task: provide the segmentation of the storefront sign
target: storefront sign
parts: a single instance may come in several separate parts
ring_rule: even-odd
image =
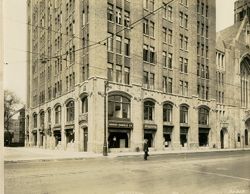
[[[157,125],[155,124],[144,124],[144,129],[155,129],[156,130],[157,129]]]
[[[109,122],[108,125],[109,127],[118,128],[133,128],[133,123],[128,123],[114,122]]]

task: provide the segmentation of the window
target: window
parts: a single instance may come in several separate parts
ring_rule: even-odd
[[[34,128],[37,128],[37,114],[34,114],[33,117],[33,124]]]
[[[148,75],[150,76],[149,79],[149,84],[151,89],[155,88],[154,87],[154,75],[155,74],[151,73]]]
[[[187,73],[188,71],[188,59],[184,59],[184,73]]]
[[[147,102],[144,102],[144,120],[150,120],[152,121],[154,117],[154,102],[149,101],[145,101]]]
[[[171,104],[164,104],[163,107],[163,121],[166,122],[172,122],[172,110],[173,108]]]
[[[149,34],[150,36],[154,37],[154,22],[150,21]]]
[[[167,28],[163,27],[163,41],[166,42],[167,42]]]
[[[163,76],[163,91],[167,93],[172,93],[172,78]]]
[[[55,124],[60,124],[61,122],[61,106],[57,106],[55,109]]]
[[[199,109],[199,114],[198,121],[200,125],[208,125],[209,123],[208,124],[209,118],[209,110],[206,108],[202,108],[204,107],[200,108]]]
[[[122,46],[121,37],[117,36],[116,37],[116,52],[120,54],[121,54]]]
[[[116,82],[118,83],[122,83],[122,67],[117,65],[116,68]]]
[[[200,63],[197,63],[197,76],[200,76]]]
[[[172,69],[172,53],[168,53],[168,68]]]
[[[187,0],[181,0],[181,4],[185,5],[186,7],[187,5]]]
[[[181,106],[180,109],[180,123],[184,123],[187,124],[188,122],[188,108],[185,106]]]
[[[165,11],[164,16],[167,20],[172,21],[173,10],[171,6],[164,5],[164,13]]]
[[[66,106],[67,118],[67,122],[74,121],[74,101],[70,101]]]
[[[117,95],[113,95],[108,97],[108,119],[129,119],[130,117],[130,100],[127,98],[123,96]]]
[[[108,64],[107,73],[108,82],[109,81],[113,81],[113,65],[112,64]]]
[[[188,26],[188,15],[186,14],[184,14],[184,27],[187,28]]]
[[[148,45],[144,45],[143,48],[143,59],[144,61],[148,61],[148,57],[149,53],[148,49]]]
[[[125,27],[129,27],[130,23],[130,12],[126,11],[124,13],[124,25]]]
[[[149,62],[152,63],[156,62],[155,61],[155,48],[154,47],[150,47],[150,58]]]
[[[85,97],[81,99],[82,107],[81,105],[82,109],[81,112],[83,113],[87,113],[88,111],[88,99],[89,98]]]
[[[112,4],[108,4],[107,17],[109,21],[113,21],[113,5]]]
[[[149,84],[148,75],[149,73],[145,71],[144,70],[143,77],[143,81],[144,85],[148,85]]]
[[[203,63],[201,66],[201,77],[204,78],[205,78],[205,71]]]
[[[48,112],[48,123],[51,123],[51,109],[49,107]]]
[[[184,49],[187,50],[188,48],[188,37],[185,36],[184,39]]]
[[[180,48],[183,49],[183,38],[184,38],[182,34],[180,34]]]
[[[164,50],[163,53],[163,67],[167,67],[167,54]]]
[[[124,69],[124,82],[125,84],[129,84],[130,82],[130,68],[126,67]]]
[[[184,82],[184,96],[188,96],[188,82]]]
[[[124,39],[124,51],[126,56],[129,56],[130,54],[130,40],[128,39]]]
[[[109,33],[108,36],[107,45],[108,51],[113,51],[113,34]]]
[[[116,8],[116,23],[118,24],[122,24],[122,18],[121,14],[122,10],[120,8]]]
[[[183,57],[180,57],[179,62],[180,60],[180,72],[184,72],[184,68]]]
[[[209,88],[207,86],[206,89],[205,99],[208,100],[209,96]],[[222,95],[222,97],[223,97],[223,96]]]
[[[209,79],[209,68],[210,67],[206,66],[206,79]]]
[[[170,28],[168,31],[168,43],[171,44],[172,44],[172,30]]]
[[[149,23],[147,19],[144,19],[143,22],[143,34],[149,35]]]
[[[179,14],[180,20],[180,25],[182,28],[184,23],[183,12],[180,12]]]

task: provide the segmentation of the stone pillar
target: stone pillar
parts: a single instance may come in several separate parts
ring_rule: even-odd
[[[190,128],[189,126],[188,135],[188,146],[190,149],[194,149],[199,147],[199,134],[198,117],[198,107],[194,107],[190,106],[188,110],[188,121]]]
[[[160,103],[155,103],[155,122],[157,125],[157,130],[155,136],[155,146],[156,150],[162,150],[164,149],[163,138],[163,111],[162,104]]]
[[[55,139],[54,135],[53,130],[55,123],[55,108],[53,107],[51,107],[51,130],[50,145],[50,149],[55,149]]]
[[[40,145],[40,131],[39,130],[41,126],[40,125],[40,115],[38,112],[37,117],[37,146],[35,147],[39,147]]]
[[[172,120],[174,127],[172,131],[172,148],[175,149],[179,149],[180,147],[180,112],[179,105],[174,104],[173,106],[172,115]]]
[[[66,142],[67,144],[66,140],[66,138],[65,127],[64,129],[66,122],[66,108],[65,103],[63,103],[61,109],[61,144],[63,149],[66,150],[67,147]]]
[[[33,141],[33,136],[32,132],[33,126],[33,118],[32,114],[29,114],[29,126],[27,127],[29,127],[28,131],[29,129],[29,134],[28,147],[34,146],[33,145],[34,142]]]
[[[74,129],[75,133],[74,136],[75,134],[74,145],[74,150],[76,151],[80,151],[80,134],[79,119],[79,100],[78,96],[75,100],[74,105],[75,106],[74,109],[75,114],[74,115]]]
[[[131,132],[131,148],[133,152],[137,147],[141,150],[142,150],[144,134],[143,123],[144,120],[143,115],[143,102],[141,98],[139,97],[134,97],[134,100],[132,97],[131,102],[131,120],[133,123],[133,128]]]
[[[47,135],[48,129],[48,110],[44,110],[44,129],[43,144],[43,148],[46,149],[47,148],[47,144],[48,134]]]

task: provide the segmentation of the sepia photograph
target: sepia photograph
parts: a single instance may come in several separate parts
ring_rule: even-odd
[[[9,194],[250,194],[250,0],[0,0],[0,60],[1,120],[0,151],[1,173],[0,193]]]

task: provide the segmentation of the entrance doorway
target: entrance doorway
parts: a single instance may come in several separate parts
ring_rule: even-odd
[[[228,148],[228,133],[226,128],[222,128],[220,132],[220,139],[221,145],[221,149]]]
[[[37,133],[33,133],[33,143],[35,147],[37,144]]]
[[[181,127],[180,130],[180,143],[182,147],[187,147],[188,141],[188,128],[186,127]]]
[[[248,145],[248,131],[249,130],[245,129],[245,145]]]
[[[199,128],[199,146],[203,146],[204,147],[208,146],[209,142],[209,137],[208,139],[209,133],[209,129],[205,128]]]
[[[109,133],[108,142],[109,145],[107,146],[110,148],[128,148],[129,146],[129,134],[125,132],[111,132]]]
[[[164,126],[163,129],[163,133],[164,143],[164,147],[170,147],[171,145],[171,139],[173,127],[171,126],[172,127],[166,126]]]

